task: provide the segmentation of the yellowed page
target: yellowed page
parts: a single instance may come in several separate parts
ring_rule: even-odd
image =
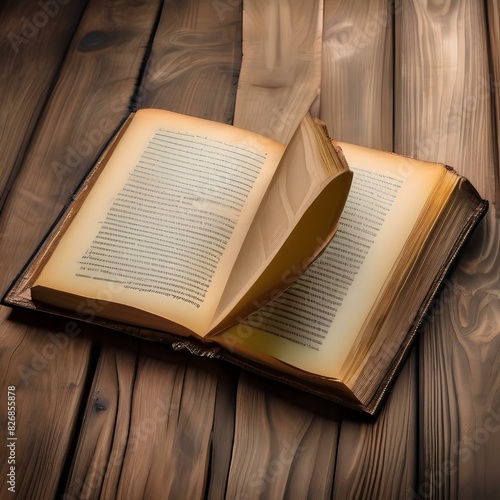
[[[248,322],[254,329],[236,327],[222,334],[236,350],[240,346],[256,350],[303,370],[335,378],[370,310],[395,264],[422,210],[435,186],[443,180],[446,170],[434,165],[346,144],[341,144],[348,162],[354,173],[353,185],[336,234],[329,246],[296,283],[275,301],[249,318]]]
[[[308,228],[302,228],[300,240],[296,247],[302,258],[295,262],[298,276],[303,270],[300,265],[306,265],[323,248],[327,241],[325,233],[330,237],[339,217],[348,194],[351,174],[346,163],[341,160],[330,143],[323,128],[314,122],[310,115],[306,115],[287,147],[277,171],[251,225],[222,296],[216,315],[215,323],[226,317],[231,310],[261,275],[298,225],[304,215],[328,184],[344,173],[349,179],[340,179],[324,195],[336,196],[338,203],[336,209],[327,214],[321,211],[322,205],[316,207],[315,219],[322,221],[324,227],[319,228],[310,223]],[[289,270],[285,268],[279,274],[275,282],[279,280],[282,273]],[[323,149],[326,146],[330,148],[326,154]]]
[[[82,296],[101,299],[139,308],[156,315],[170,319],[199,334],[203,334],[206,325],[213,313],[231,268],[251,222],[283,152],[284,147],[254,134],[226,125],[193,118],[165,111],[143,110],[137,112],[105,168],[35,284]]]

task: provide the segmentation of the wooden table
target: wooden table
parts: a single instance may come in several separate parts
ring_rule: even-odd
[[[296,122],[309,108],[327,122],[332,137],[450,164],[469,178],[490,203],[490,211],[474,235],[439,298],[381,413],[373,421],[322,400],[266,381],[227,365],[85,325],[2,307],[0,311],[0,498],[60,498],[338,498],[500,498],[500,288],[499,203],[500,11],[497,0],[325,0],[244,0],[189,0],[183,1],[4,0],[0,7],[0,153],[0,278],[2,294],[41,240],[111,134],[132,108],[157,107],[240,125],[285,141]],[[7,393],[14,386],[16,408],[15,495],[8,496]]]

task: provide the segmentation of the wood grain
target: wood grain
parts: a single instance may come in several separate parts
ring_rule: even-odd
[[[331,136],[347,141],[375,148],[393,150],[393,89],[392,85],[393,47],[393,17],[397,12],[393,3],[384,1],[352,2],[335,0],[325,2],[325,19],[323,45],[321,109],[320,117],[326,122]],[[350,413],[343,416],[337,454],[333,495],[334,499],[361,498],[405,498],[408,490],[416,486],[418,461],[416,436],[418,414],[417,353],[413,352],[397,379],[388,399],[374,421],[360,419]]]
[[[499,226],[491,210],[465,250],[459,263],[430,314],[420,344],[420,445],[419,483],[414,492],[422,497],[451,498],[496,498],[500,493],[493,457],[499,448],[499,427],[493,416],[500,406],[499,381],[499,313],[500,255],[498,249]],[[397,151],[427,159],[433,158],[449,164],[472,181],[483,195],[492,201],[494,196],[496,160],[492,145],[493,134],[491,116],[492,108],[486,38],[487,28],[484,2],[405,2],[397,23],[396,92],[397,100],[395,124]]]
[[[493,139],[495,143],[496,161],[496,168],[494,169],[495,185],[494,204],[493,208],[496,213],[496,217],[500,216],[500,163],[498,160],[498,152],[500,148],[500,51],[497,49],[500,45],[500,4],[494,0],[487,0],[486,6],[488,44],[490,60],[490,90],[494,105],[493,111],[495,128]]]
[[[111,344],[103,344],[93,393],[105,394],[105,400],[117,401],[121,379],[125,385],[125,400],[119,409],[113,402],[106,418],[95,416],[95,400],[87,401],[86,417],[66,493],[78,496],[86,485],[94,497],[117,494],[126,498],[153,497],[159,492],[169,498],[203,498],[208,480],[208,471],[211,458],[212,427],[216,428],[213,454],[230,451],[233,435],[234,407],[226,402],[234,392],[234,383],[219,383],[219,363],[214,360],[207,362],[181,352],[176,354],[167,348],[141,343],[141,350],[137,353],[130,351],[120,363],[113,361],[116,348]],[[137,97],[139,107],[156,107],[221,121],[231,121],[234,107],[234,79],[239,69],[238,38],[231,36],[239,30],[236,21],[240,11],[237,7],[223,18],[218,16],[211,2],[165,2]],[[219,484],[211,486],[212,495],[224,492],[229,466],[230,454],[215,459],[210,473]],[[118,442],[116,433],[109,433],[114,428],[121,433]],[[137,372],[132,376],[130,366],[137,366]],[[198,65],[200,58],[207,61]],[[117,461],[117,467],[109,467]]]
[[[132,442],[134,435],[130,431],[116,495],[126,498],[153,498],[161,491],[167,498],[203,498],[208,465],[216,386],[216,374],[213,364],[200,359],[189,359],[149,345],[141,353],[133,389],[133,404],[131,408],[130,429],[136,430],[137,440]]]
[[[89,3],[69,48],[50,99],[42,114],[9,198],[0,217],[1,246],[0,251],[0,287],[3,291],[31,254],[110,135],[126,114],[133,93],[156,13],[152,3],[120,2],[105,5],[96,1]],[[36,326],[36,322],[23,312],[7,318],[8,309],[3,308],[0,326],[1,351],[0,364],[5,370],[2,379],[2,394],[7,385],[19,385],[17,425],[23,434],[18,443],[18,486],[24,498],[53,498],[64,470],[64,461],[71,445],[72,433],[79,422],[78,403],[84,392],[83,379],[90,362],[91,340],[82,334],[71,335],[77,330],[65,331],[72,322],[57,321],[54,327],[44,329]],[[26,366],[36,374],[30,378],[29,392],[21,386],[19,366]],[[28,66],[32,78],[37,79],[36,66]],[[2,489],[6,485],[2,473]]]
[[[5,206],[0,223],[0,262],[10,262],[0,277],[0,291],[4,290],[32,253],[106,143],[127,114],[139,75],[150,35],[156,19],[157,4],[150,2],[117,1],[104,5],[94,1],[89,3],[72,42],[49,102],[40,119],[36,133],[27,152],[22,169],[14,185],[14,195]]]
[[[468,177],[483,197],[492,200],[494,195],[495,163],[492,144],[492,107],[487,49],[485,11],[483,2],[476,0],[471,2],[411,1],[405,0],[396,21],[395,125],[395,151],[422,159],[447,163]]]
[[[338,450],[333,499],[377,498],[392,499],[407,498],[417,484],[418,446],[417,434],[418,394],[417,378],[418,356],[414,349],[397,379],[386,402],[374,421],[359,419],[350,415],[343,417]]]
[[[236,409],[234,442],[226,496],[232,498],[325,498],[331,494],[339,416],[338,411],[332,409],[333,417],[316,416],[309,400],[292,391],[286,399],[277,396],[275,383],[267,382],[266,386],[271,392],[264,391],[256,378],[243,374],[239,381]],[[244,4],[243,31],[243,60],[237,94],[234,125],[254,131],[286,143],[302,118],[317,97],[320,80],[322,9],[317,2],[281,2],[260,3],[251,1]]]
[[[232,459],[232,454],[236,408],[236,396],[237,388],[240,372],[238,368],[226,364],[219,366],[218,375],[213,428],[212,432],[211,453],[210,474],[208,479],[207,492],[207,498],[210,500],[217,500],[225,497],[230,466]]]
[[[256,132],[286,144],[292,136],[303,117],[317,99],[321,83],[322,3],[316,0],[286,1],[274,0],[267,2],[248,0],[244,4],[243,27],[243,58],[237,93],[234,124],[242,128]]]
[[[61,480],[74,432],[78,431],[77,426],[82,398],[85,394],[85,383],[89,366],[90,342],[84,336],[79,326],[75,322],[43,321],[33,315],[15,314],[7,320],[8,308],[1,308],[0,313],[2,324],[0,331],[0,386],[5,403],[0,406],[0,427],[3,431],[3,448],[7,451],[7,388],[13,386],[15,395],[15,473],[15,498],[55,498]],[[9,498],[12,493],[8,491],[7,474],[11,465],[6,460],[7,454],[2,449],[0,465],[0,498]]]
[[[140,356],[137,355],[136,341],[116,338],[106,344],[101,353],[85,415],[82,430],[65,495],[69,498],[106,498],[117,495],[125,498],[154,497],[160,490],[168,498],[202,498],[205,484],[213,409],[216,373],[201,360],[186,361],[185,356],[174,353],[165,346],[143,345]]]
[[[325,5],[323,43],[320,112],[321,119],[326,122],[330,135],[335,139],[374,148],[392,151],[393,141],[393,16],[397,8],[388,0],[353,1],[345,0],[326,0]]]
[[[2,154],[0,165],[0,210],[21,165],[28,144],[37,123],[38,118],[51,92],[53,83],[86,3],[82,0],[75,0],[66,5],[53,4],[46,12],[39,4],[29,1],[7,0],[2,3],[0,18],[0,53],[2,57],[2,70],[0,74],[0,94],[2,98],[0,109],[0,150]]]
[[[132,391],[136,374],[137,341],[122,338],[119,343],[115,340],[106,342],[107,346],[99,358],[86,408],[80,435],[85,436],[85,443],[79,438],[64,494],[66,499],[79,498],[97,498],[107,495],[113,495],[119,482],[125,450],[129,442],[138,435],[139,429],[131,430],[130,417],[132,402]]]
[[[234,111],[236,88],[241,61],[241,28],[242,6],[239,0],[190,1],[180,2],[166,0],[152,48],[152,53],[147,65],[145,77],[142,82],[138,96],[138,105],[142,108],[150,107],[170,110],[225,123],[232,123]]]
[[[244,373],[240,379],[236,404],[236,416],[235,435],[226,498],[330,498],[331,492],[340,417],[338,410],[330,408],[328,414],[323,414],[321,410],[329,406],[324,403],[319,405],[314,399],[280,387],[275,387],[271,384]]]
[[[8,37],[0,40],[5,70],[0,78],[4,99],[1,107],[0,144],[4,159],[0,167],[0,187],[10,173],[19,171],[0,217],[0,291],[4,290],[33,250],[109,136],[132,107],[154,106],[232,123],[241,53],[241,22],[244,15],[244,57],[235,123],[259,131],[285,139],[322,89],[320,112],[336,138],[448,163],[470,179],[494,205],[474,235],[425,322],[423,334],[376,420],[370,421],[312,397],[244,373],[235,368],[69,322],[0,309],[0,390],[15,384],[17,396],[17,482],[19,498],[112,498],[116,497],[229,498],[500,498],[497,466],[500,447],[500,279],[499,164],[499,7],[494,0],[325,1],[321,76],[318,69],[323,14],[320,2],[244,2],[234,0],[166,1],[157,22],[162,3],[118,1],[104,3],[90,0],[72,42],[68,43],[72,20],[61,13],[14,57]],[[19,29],[18,21],[40,3],[7,1],[0,4],[0,34]],[[0,453],[0,497],[6,496],[6,464]],[[0,429],[6,429],[6,406],[0,405]],[[77,10],[77,0],[63,7]]]

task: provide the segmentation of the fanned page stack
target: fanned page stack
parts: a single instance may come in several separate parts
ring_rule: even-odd
[[[102,324],[139,336],[165,341],[199,354],[227,359],[249,369],[369,413],[376,413],[432,300],[463,243],[488,208],[467,180],[447,167],[331,140],[323,126],[307,114],[287,147],[256,134],[226,125],[159,110],[142,110],[132,115],[89,175],[46,240],[4,299],[5,303],[44,310]]]

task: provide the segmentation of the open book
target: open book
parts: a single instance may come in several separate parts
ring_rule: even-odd
[[[374,414],[401,363],[431,301],[462,244],[488,208],[468,181],[447,167],[330,140],[324,128],[307,115],[286,147],[263,137],[233,127],[164,111],[142,110],[133,115],[83,185],[59,223],[5,299],[6,303],[56,311],[88,321],[96,321],[144,337],[166,340],[197,353],[227,359],[256,372],[278,379]]]
[[[285,287],[280,276],[298,262],[304,270],[333,236],[348,194],[352,173],[330,142],[325,130],[308,115],[304,119],[287,148],[261,136],[227,125],[160,110],[140,110],[129,122],[71,221],[65,230],[32,288],[32,298],[60,307],[76,310],[85,318],[86,299],[103,301],[99,316],[182,335],[192,335],[202,338],[220,331],[245,316],[277,286]]]

